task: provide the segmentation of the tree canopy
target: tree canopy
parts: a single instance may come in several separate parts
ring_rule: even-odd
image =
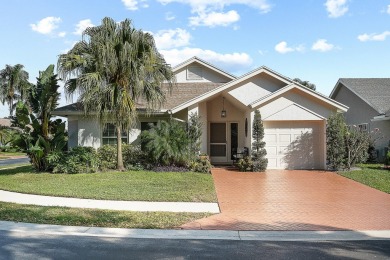
[[[316,85],[312,83],[311,83],[308,81],[304,81],[298,78],[295,78],[292,80],[306,87],[315,91],[316,89]]]
[[[116,125],[118,154],[118,170],[124,170],[121,147],[121,132],[130,128],[136,121],[137,114],[136,105],[137,100],[141,98],[145,101],[146,109],[150,112],[160,107],[165,100],[165,96],[161,83],[165,81],[171,86],[174,78],[171,68],[165,61],[162,55],[158,52],[152,35],[136,29],[132,25],[129,19],[117,23],[113,19],[106,17],[99,26],[87,28],[83,33],[82,40],[75,44],[73,48],[65,54],[60,55],[58,61],[58,70],[61,77],[66,80],[65,91],[68,96],[79,93],[78,99],[83,105],[86,114],[94,115],[101,119],[102,123],[109,122]]]
[[[24,66],[20,64],[16,64],[15,66],[10,65],[6,65],[5,68],[0,71],[0,100],[4,106],[5,102],[9,107],[9,112],[12,117],[14,109],[15,105],[14,102],[17,100],[25,100],[30,84],[28,81],[30,75],[24,70]]]

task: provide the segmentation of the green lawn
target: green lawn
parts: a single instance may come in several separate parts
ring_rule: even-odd
[[[363,169],[361,170],[357,170],[345,172],[339,172],[339,174],[343,176],[351,179],[371,187],[382,191],[390,194],[390,170],[382,169],[383,165],[377,164],[362,164],[357,166]]]
[[[87,226],[104,227],[127,228],[158,229],[169,229],[176,228],[183,224],[212,215],[209,213],[181,213],[159,212],[139,212],[117,211],[87,209],[83,209],[56,207],[47,207],[17,204],[0,202],[0,220],[44,224],[50,224],[76,226]]]
[[[145,201],[172,201],[195,202],[216,202],[217,200],[212,178],[210,174],[195,173],[191,172],[177,173],[159,173],[147,171],[113,172],[86,174],[64,174],[34,173],[31,166],[20,166],[13,169],[0,169],[0,189],[25,193],[58,196],[84,198],[114,200]]]

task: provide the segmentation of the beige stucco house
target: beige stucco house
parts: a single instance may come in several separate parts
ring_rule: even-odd
[[[377,128],[380,132],[380,139],[374,144],[377,151],[378,158],[383,159],[390,141],[390,78],[340,78],[334,88],[330,95],[331,98],[348,106],[349,110],[345,114],[345,119],[348,125],[357,125],[361,130],[370,132],[375,130]]]
[[[171,95],[167,94],[167,101],[161,110],[148,117],[140,115],[138,126],[125,135],[123,141],[130,143],[137,142],[140,132],[146,128],[147,122],[155,122],[160,119],[167,119],[171,117],[178,120],[187,121],[191,113],[196,113],[200,115],[203,126],[202,144],[201,151],[210,155],[213,164],[227,164],[232,163],[234,150],[246,147],[250,149],[252,141],[252,122],[255,110],[260,110],[264,122],[266,147],[268,160],[268,169],[326,169],[326,140],[325,136],[326,120],[332,113],[347,112],[347,106],[340,103],[294,82],[290,79],[264,66],[247,73],[238,78],[196,57],[194,57],[173,68],[176,78],[177,84],[173,89]],[[70,147],[78,145],[98,147],[107,143],[115,143],[115,134],[110,127],[104,127],[94,118],[86,118],[78,103],[59,108],[55,111],[55,115],[68,117],[69,143]]]

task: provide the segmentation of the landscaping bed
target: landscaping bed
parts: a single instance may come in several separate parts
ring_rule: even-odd
[[[344,172],[339,172],[339,174],[343,176],[361,183],[371,187],[390,194],[390,170],[383,167],[383,164],[359,164],[358,166],[362,170],[356,170]]]
[[[48,207],[28,205],[24,205],[0,202],[0,220],[42,224],[49,224],[75,226],[85,226],[102,227],[125,228],[156,229],[170,229],[177,228],[182,225],[189,222],[212,215],[209,213],[182,213],[160,212],[140,212],[118,211],[100,210],[57,207]]]
[[[163,172],[141,171],[115,172],[90,173],[86,174],[66,174],[34,173],[32,166],[21,166],[11,169],[0,169],[0,189],[30,194],[47,195],[53,196],[113,200],[142,201],[191,202],[216,202],[217,200],[212,177],[210,174],[187,172]]]

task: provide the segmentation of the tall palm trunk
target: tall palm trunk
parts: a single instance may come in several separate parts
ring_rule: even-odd
[[[117,140],[117,168],[119,171],[123,171],[125,170],[123,162],[122,149],[122,137],[121,128],[122,128],[120,124],[118,124],[117,126],[116,124]]]

